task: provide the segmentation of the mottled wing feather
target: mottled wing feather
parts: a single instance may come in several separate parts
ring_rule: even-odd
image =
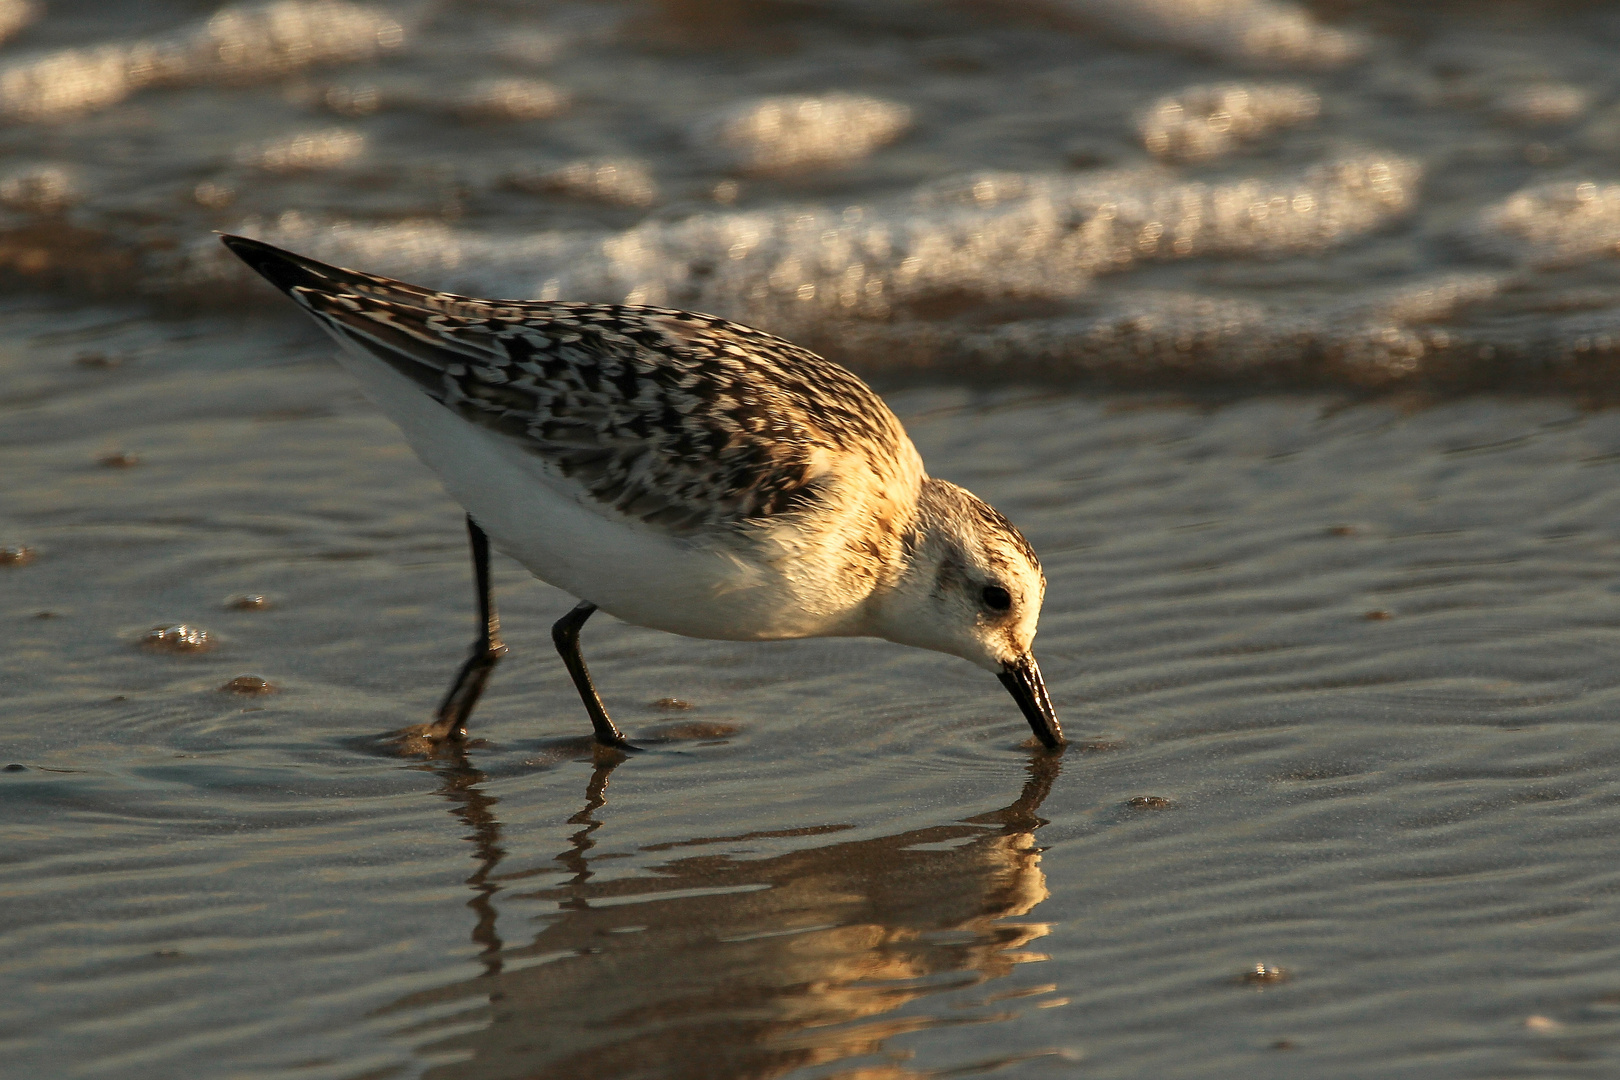
[[[434,293],[346,270],[330,289],[304,286],[289,290],[296,300],[468,420],[508,437],[581,486],[591,499],[633,518],[679,533],[774,517],[814,505],[824,482],[817,463],[857,448],[895,460],[906,440],[897,419],[865,384],[834,363],[768,334],[720,319],[667,309],[617,305],[491,302]]]

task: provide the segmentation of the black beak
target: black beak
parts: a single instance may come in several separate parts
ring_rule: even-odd
[[[1017,660],[1003,665],[1003,671],[997,676],[1018,704],[1037,738],[1049,749],[1057,748],[1066,742],[1058,719],[1033,654],[1027,654]]]

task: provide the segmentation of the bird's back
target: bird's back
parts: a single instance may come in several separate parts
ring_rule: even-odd
[[[337,334],[392,368],[471,423],[501,434],[544,461],[604,509],[678,534],[777,518],[814,507],[829,495],[829,485],[862,458],[877,480],[909,481],[915,454],[898,420],[877,395],[845,368],[772,335],[710,315],[647,306],[483,300],[435,292],[390,279],[332,267],[253,242],[231,238],[233,248]]]
[[[225,242],[337,336],[369,391],[497,543],[538,575],[632,622],[695,636],[765,638],[865,632],[861,609],[866,597],[897,573],[925,472],[905,430],[881,399],[845,368],[767,333],[708,315],[645,306],[481,300],[442,293],[309,260],[254,241],[231,237]]]

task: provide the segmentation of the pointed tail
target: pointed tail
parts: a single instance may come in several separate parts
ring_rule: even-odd
[[[309,288],[321,292],[333,292],[360,275],[301,256],[255,239],[234,235],[221,235],[221,241],[250,267],[283,292],[290,294],[296,288]]]

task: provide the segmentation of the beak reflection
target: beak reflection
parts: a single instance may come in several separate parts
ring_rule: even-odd
[[[998,677],[1017,703],[1040,742],[1049,749],[1055,749],[1066,742],[1039,668],[1032,654],[1028,654],[1004,665]]]

